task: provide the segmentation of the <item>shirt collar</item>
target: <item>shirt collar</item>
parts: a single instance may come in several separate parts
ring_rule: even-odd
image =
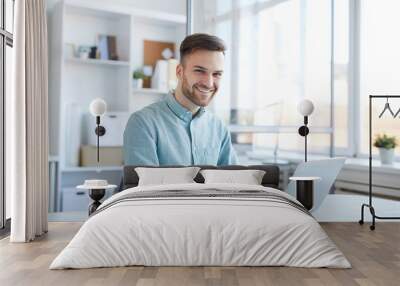
[[[175,115],[186,122],[190,122],[191,121],[193,117],[192,112],[188,110],[184,107],[177,101],[172,93],[169,93],[166,98],[166,102],[168,106]],[[205,108],[201,106],[196,114],[196,117],[199,117],[204,114],[205,110]]]

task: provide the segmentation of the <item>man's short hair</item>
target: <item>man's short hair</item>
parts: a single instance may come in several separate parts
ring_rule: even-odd
[[[222,39],[212,35],[201,33],[196,33],[186,37],[182,42],[180,46],[180,62],[183,63],[184,57],[198,50],[202,50],[215,51],[221,52],[225,54],[226,47]]]

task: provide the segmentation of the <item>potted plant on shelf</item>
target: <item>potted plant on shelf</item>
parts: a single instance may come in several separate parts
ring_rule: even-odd
[[[378,148],[380,156],[381,164],[384,164],[389,165],[393,164],[394,158],[394,150],[397,145],[396,137],[394,136],[389,136],[385,134],[381,134],[383,135],[377,135],[375,138],[374,142],[374,146]]]
[[[139,89],[143,87],[143,80],[145,77],[145,75],[141,69],[140,69],[133,71],[133,80],[134,88],[135,88]]]

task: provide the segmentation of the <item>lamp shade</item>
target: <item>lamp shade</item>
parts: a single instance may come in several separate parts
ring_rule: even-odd
[[[308,116],[312,113],[314,109],[314,105],[313,105],[312,101],[305,99],[300,102],[299,103],[297,108],[299,113],[304,116]]]
[[[96,98],[91,102],[89,107],[90,113],[94,116],[101,116],[106,112],[107,106],[106,102],[102,99],[100,98]]]

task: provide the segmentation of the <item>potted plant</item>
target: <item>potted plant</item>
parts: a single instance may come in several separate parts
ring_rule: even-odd
[[[134,87],[139,89],[143,87],[143,80],[145,77],[145,75],[141,69],[137,69],[139,70],[135,70],[133,73]]]
[[[396,137],[394,136],[389,136],[385,134],[381,134],[383,135],[377,135],[375,138],[374,142],[374,146],[378,148],[380,156],[381,163],[390,165],[393,164],[394,158],[394,150],[397,145]]]

